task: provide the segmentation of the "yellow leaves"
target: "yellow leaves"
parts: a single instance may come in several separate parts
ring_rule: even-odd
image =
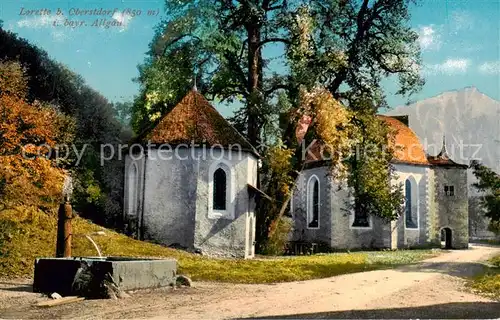
[[[335,171],[337,175],[343,175],[346,169],[342,162],[343,157],[349,154],[353,145],[356,141],[357,133],[357,128],[353,125],[351,121],[353,114],[332,96],[330,92],[323,88],[317,88],[309,92],[302,92],[301,99],[301,108],[308,114],[313,115],[313,123],[318,139],[322,142],[323,154],[328,153],[331,161],[331,168]]]
[[[146,101],[148,106],[154,105],[155,104],[159,102],[160,102],[160,94],[156,91],[151,91],[153,92],[148,92],[146,95]]]
[[[154,113],[153,115],[151,115],[150,119],[151,121],[155,121],[161,117],[161,113],[159,112]]]
[[[54,168],[49,160],[42,158],[38,158],[33,160],[25,159],[16,155],[0,156],[0,180],[5,179],[7,183],[2,193],[2,200],[18,202],[31,205],[46,205],[59,200],[64,175],[61,169]]]
[[[286,148],[282,143],[278,143],[275,145],[270,147],[267,151],[267,155],[266,157],[267,163],[272,174],[276,181],[279,190],[282,194],[287,195],[290,193],[290,186],[293,182],[288,173],[292,170],[292,159],[294,151]]]
[[[41,103],[37,102],[30,104],[24,100],[24,93],[27,89],[27,83],[22,70],[18,63],[0,63],[0,181],[3,186],[0,190],[0,201],[5,202],[15,202],[38,206],[45,206],[59,200],[64,175],[62,170],[55,167],[51,160],[41,157],[31,156],[41,150],[39,146],[44,145],[46,151],[55,147],[63,137],[66,143],[71,137],[72,123],[71,119],[60,114],[53,108],[45,106]]]
[[[267,151],[269,161],[269,165],[271,169],[275,172],[284,172],[289,169],[290,165],[290,161],[293,155],[293,150],[287,149],[283,146],[279,144],[269,148],[268,153]]]
[[[24,71],[19,62],[14,62],[10,61],[6,62],[0,62],[0,94],[6,94],[20,98],[24,99],[27,93],[28,85],[27,77],[25,76]]]

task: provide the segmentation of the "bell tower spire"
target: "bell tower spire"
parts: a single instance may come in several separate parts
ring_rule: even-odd
[[[446,137],[444,133],[443,132],[443,137],[442,148],[439,154],[440,157],[444,158],[448,158],[448,155],[446,145]]]

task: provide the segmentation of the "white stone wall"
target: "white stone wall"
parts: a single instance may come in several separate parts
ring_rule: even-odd
[[[296,187],[293,194],[292,205],[292,216],[294,221],[292,235],[292,240],[297,241],[323,243],[327,245],[331,245],[332,239],[332,229],[331,195],[330,189],[331,187],[331,180],[328,174],[327,167],[318,167],[305,170],[301,173],[297,180]],[[307,220],[307,186],[312,177],[319,180],[319,201],[320,205],[319,214],[319,228],[309,228]]]
[[[194,246],[207,254],[215,256],[229,256],[250,258],[254,254],[255,224],[255,203],[251,201],[247,183],[256,184],[257,159],[249,153],[225,152],[214,152],[214,156],[217,160],[197,161],[197,191]],[[210,168],[221,160],[231,167],[234,189],[234,197],[232,204],[234,218],[228,219],[224,217],[216,218],[209,215],[210,198],[209,183]]]
[[[469,239],[468,195],[467,174],[468,170],[456,167],[435,167],[436,184],[435,193],[436,202],[437,222],[435,226],[435,232],[439,233],[442,228],[450,228],[452,231],[452,248],[467,248]],[[447,196],[444,191],[444,185],[454,185],[454,196]]]
[[[402,185],[404,194],[405,190],[405,182],[408,178],[411,182],[412,190],[417,195],[412,197],[412,211],[416,212],[417,224],[417,228],[410,228],[406,226],[404,213],[397,221],[392,224],[392,234],[396,239],[397,247],[401,248],[425,244],[427,240],[426,237],[427,231],[428,209],[428,201],[427,196],[428,180],[427,176],[429,167],[425,166],[402,164],[396,164],[394,165],[397,177],[392,183],[396,185]]]
[[[124,221],[128,224],[134,224],[129,228],[135,230],[135,236],[140,236],[137,233],[140,228],[141,221],[140,217],[143,205],[143,193],[144,171],[144,158],[139,157],[139,156],[132,158],[128,154],[125,158],[124,189]],[[136,171],[135,178],[130,175],[134,167]]]
[[[144,158],[134,160],[127,156],[125,160],[126,169],[135,164],[138,169],[137,209],[134,214],[138,216],[142,227],[144,239],[167,245],[177,244],[188,249],[200,249],[204,254],[213,255],[243,257],[252,257],[254,253],[255,225],[255,203],[250,199],[247,184],[255,185],[257,180],[257,158],[245,152],[231,152],[218,149],[204,156],[202,149],[179,148],[174,156],[171,152],[154,149]],[[219,217],[209,216],[210,199],[209,194],[209,169],[221,161],[231,169],[231,177],[227,178],[231,186],[231,193],[234,194],[228,207],[232,217]],[[128,206],[130,182],[128,171],[125,172],[125,214],[130,216]]]
[[[291,240],[297,241],[320,242],[329,243],[332,248],[342,249],[361,248],[402,248],[426,244],[428,240],[429,210],[429,196],[427,188],[429,184],[429,167],[403,164],[396,164],[395,167],[398,178],[391,182],[396,185],[402,183],[404,192],[404,184],[407,178],[412,181],[412,189],[415,193],[412,199],[417,224],[417,228],[406,228],[404,215],[397,221],[386,223],[375,217],[370,217],[370,227],[353,227],[354,213],[348,209],[348,204],[350,193],[345,183],[341,184],[334,182],[328,174],[328,167],[311,168],[303,171],[299,177],[293,194],[291,208],[294,224]],[[307,229],[307,183],[313,174],[320,179],[320,229]]]

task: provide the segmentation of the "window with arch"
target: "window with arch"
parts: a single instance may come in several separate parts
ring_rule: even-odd
[[[314,175],[309,178],[307,189],[307,225],[309,229],[318,229],[320,226],[319,216],[320,206],[320,199],[319,188],[320,186],[318,177]]]
[[[214,173],[213,178],[213,208],[216,210],[226,210],[227,206],[226,200],[227,198],[227,179],[226,172],[222,168],[218,168]]]
[[[416,197],[416,191],[412,185],[412,181],[410,179],[406,179],[405,184],[405,222],[406,228],[417,228],[418,226],[417,216]]]
[[[137,207],[137,191],[138,171],[136,163],[132,163],[129,168],[128,181],[128,214],[131,215],[136,215]]]
[[[209,170],[209,175],[208,179],[209,183],[208,207],[208,214],[209,218],[217,219],[218,218],[234,218],[233,213],[234,189],[233,191],[234,185],[232,173],[230,165],[224,162],[220,162],[212,165]]]

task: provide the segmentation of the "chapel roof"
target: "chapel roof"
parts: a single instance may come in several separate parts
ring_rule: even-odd
[[[396,118],[382,115],[377,115],[378,118],[386,122],[386,123],[394,132],[394,140],[390,142],[390,146],[395,148],[393,162],[411,164],[424,165],[428,165],[430,164],[428,160],[422,144],[421,144],[420,140],[413,130]]]
[[[225,148],[234,147],[239,144],[242,150],[258,155],[257,151],[222,115],[207,101],[203,95],[193,88],[171,111],[164,115],[155,127],[143,136],[142,141],[149,141],[154,144],[172,144],[172,145],[197,143],[212,146],[219,145]]]
[[[434,156],[427,155],[420,140],[413,130],[407,125],[395,117],[380,115],[376,115],[379,119],[384,121],[392,130],[394,134],[393,139],[389,140],[390,147],[394,148],[394,156],[392,160],[393,163],[432,166],[450,166],[467,167],[466,165],[455,163],[449,156],[446,149],[446,144],[444,140],[442,150],[438,155]],[[321,155],[323,150],[321,142],[317,142],[310,146],[306,155],[306,163],[312,164],[312,163],[324,160]]]
[[[400,163],[420,165],[430,165],[421,143],[418,137],[409,127],[399,120],[395,118],[381,115],[376,115],[379,119],[384,121],[394,132],[394,138],[389,142],[391,147],[395,147],[394,157],[391,162]],[[323,160],[321,155],[322,151],[321,143],[315,142],[308,150],[306,157],[306,162],[310,163]]]

